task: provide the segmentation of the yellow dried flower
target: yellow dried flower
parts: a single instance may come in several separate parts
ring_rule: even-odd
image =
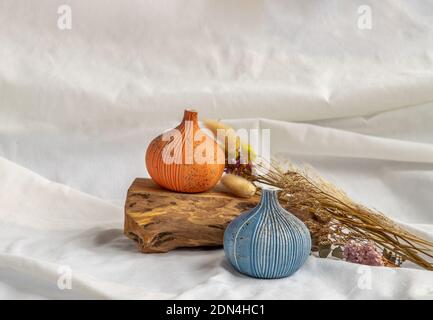
[[[253,149],[249,144],[244,142],[236,135],[236,131],[231,127],[221,122],[215,120],[205,119],[203,122],[204,126],[208,129],[218,138],[218,130],[225,130],[225,141],[219,141],[220,144],[225,145],[226,151],[228,150],[227,145],[228,141],[236,141],[236,150],[238,151],[240,150],[244,155],[248,155],[248,161],[254,161],[257,156],[256,152]]]
[[[242,177],[236,175],[230,174],[226,174],[221,178],[221,183],[232,193],[240,197],[246,197],[244,198],[250,197],[254,195],[256,191],[256,189],[255,185],[246,179]]]

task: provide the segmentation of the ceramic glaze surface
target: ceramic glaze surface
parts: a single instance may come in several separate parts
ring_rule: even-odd
[[[224,234],[224,247],[225,253],[231,264],[240,272],[256,278],[280,278],[288,276],[297,271],[305,262],[311,251],[311,240],[309,231],[304,223],[281,207],[278,201],[276,190],[263,190],[260,202],[255,208],[242,214],[230,223]]]

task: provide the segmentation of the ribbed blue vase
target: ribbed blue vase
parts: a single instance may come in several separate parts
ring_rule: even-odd
[[[302,221],[284,209],[279,203],[276,190],[263,189],[260,204],[254,208],[242,214],[230,223],[224,233],[224,250],[229,261],[239,272],[253,277],[269,279],[287,277],[295,272],[303,265],[310,253],[311,247],[311,240],[309,231]]]

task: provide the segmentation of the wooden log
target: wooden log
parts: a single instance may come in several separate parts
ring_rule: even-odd
[[[259,201],[259,197],[255,196],[247,199],[239,198],[223,192],[223,186],[217,185],[213,190],[204,193],[192,194],[177,193],[165,190],[159,187],[149,179],[137,178],[129,188],[125,206],[125,219],[124,234],[137,242],[139,250],[146,253],[165,252],[182,247],[222,246],[223,240],[223,234],[226,227],[233,219],[241,213],[256,206]]]

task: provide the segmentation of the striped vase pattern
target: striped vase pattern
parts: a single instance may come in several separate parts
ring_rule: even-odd
[[[244,274],[257,278],[263,278],[267,279],[287,277],[297,271],[305,262],[311,252],[311,239],[309,231],[302,221],[284,209],[279,203],[277,195],[278,190],[263,189],[260,203],[254,208],[242,214],[230,223],[224,233],[224,248],[226,256],[235,269]]]
[[[153,139],[147,148],[145,158],[147,171],[154,182],[162,187],[176,192],[193,193],[203,192],[208,190],[215,186],[219,181],[223,173],[225,166],[224,152],[215,140],[208,137],[199,126],[198,119],[198,112],[191,110],[185,110],[182,122],[175,128],[164,133]],[[197,161],[195,152],[203,155],[203,152],[196,152],[204,149],[207,157],[205,162]]]

